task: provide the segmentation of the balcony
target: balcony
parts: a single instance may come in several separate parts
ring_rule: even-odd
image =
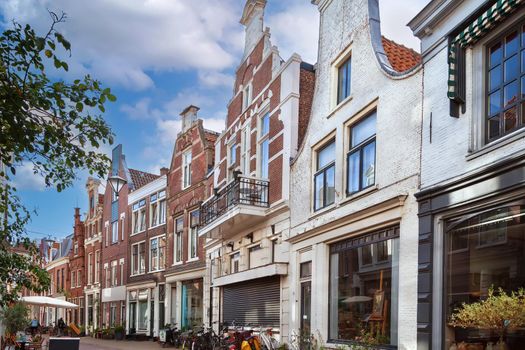
[[[201,205],[200,216],[200,225],[199,235],[205,235],[209,238],[228,238],[241,231],[245,228],[255,224],[263,220],[269,205],[269,182],[265,180],[240,176],[236,175],[233,181],[220,190],[216,191],[215,195]]]

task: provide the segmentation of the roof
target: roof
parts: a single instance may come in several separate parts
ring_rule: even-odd
[[[382,36],[382,40],[383,48],[393,69],[398,72],[403,72],[408,70],[418,65],[421,61],[421,55],[414,50],[402,45],[395,42]]]
[[[161,176],[158,175],[149,173],[133,169],[129,169],[130,176],[134,186],[134,190],[136,190],[155,180]]]
[[[208,142],[212,145],[214,145],[220,133],[208,129],[204,129],[205,134],[205,138],[207,142]]]

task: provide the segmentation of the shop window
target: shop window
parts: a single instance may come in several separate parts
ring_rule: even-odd
[[[139,291],[138,296],[138,329],[142,331],[143,331],[147,330],[148,322],[148,291],[149,290],[145,289]]]
[[[181,325],[182,329],[187,329],[192,327],[195,325],[202,325],[203,321],[203,280],[193,280],[191,281],[186,281],[182,283],[182,289],[181,294],[182,298],[181,319]]]
[[[496,344],[499,340],[499,331],[496,327],[492,329],[484,329],[473,327],[463,328],[451,326],[449,322],[453,314],[459,312],[463,304],[478,303],[486,299],[491,288],[498,294],[500,288],[507,293],[516,292],[525,285],[525,204],[521,202],[471,214],[446,221],[445,244],[444,300],[445,306],[445,348],[447,349],[454,343],[480,344],[485,347],[489,343]],[[509,325],[502,336],[508,350],[522,349],[525,342],[525,328],[521,326],[515,327],[510,326],[517,321],[508,319]]]
[[[399,227],[393,227],[336,243],[330,246],[330,274],[329,325],[329,340],[353,343],[370,342],[379,345],[397,345],[397,311],[399,244]]]

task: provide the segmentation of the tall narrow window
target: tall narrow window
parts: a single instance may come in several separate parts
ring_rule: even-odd
[[[132,233],[134,234],[142,231],[146,229],[146,201],[147,200],[143,199],[133,204],[132,209],[133,213],[132,214],[132,224],[133,228]]]
[[[97,250],[95,253],[95,274],[94,279],[95,283],[99,283],[100,261],[100,250]],[[90,270],[91,272],[91,268],[90,266]]]
[[[488,83],[487,86],[486,129],[486,142],[490,142],[500,137],[510,133],[525,125],[525,40],[520,40],[520,37],[525,36],[522,28],[515,29],[503,36],[495,43],[487,48],[487,64],[486,75]]]
[[[240,169],[243,175],[248,176],[250,173],[250,144],[251,130],[249,125],[242,130],[241,135],[241,150]]]
[[[139,273],[145,273],[146,269],[145,264],[145,244],[144,242],[139,244]]]
[[[184,152],[182,158],[182,165],[183,169],[182,174],[182,188],[184,189],[190,186],[191,184],[191,169],[192,155],[191,150]]]
[[[240,268],[240,254],[241,253],[237,252],[231,255],[230,256],[230,273],[235,273],[239,272]]]
[[[174,245],[174,263],[177,263],[182,261],[182,248],[183,226],[183,219],[182,217],[175,219]]]
[[[243,112],[246,108],[248,108],[252,101],[252,86],[253,85],[249,84],[243,89],[243,101],[242,108]]]
[[[158,195],[159,201],[159,224],[164,224],[166,221],[166,191],[164,190],[162,191],[160,191]]]
[[[351,57],[339,66],[338,71],[338,89],[337,102],[338,104],[344,100],[350,95],[351,81]]]
[[[158,270],[158,238],[154,238],[150,240],[150,271],[154,271]]]
[[[270,119],[270,115],[268,111],[260,118],[259,122],[258,143],[259,173],[259,177],[267,179],[268,178],[269,162],[269,139]]]
[[[314,210],[318,210],[335,203],[335,140],[333,140],[316,152],[316,172],[314,175]]]
[[[199,215],[199,211],[197,210],[190,213],[190,217],[189,240],[189,258],[192,259],[197,257],[198,243],[198,235]]]
[[[350,149],[347,155],[347,194],[351,194],[362,190],[375,184],[375,171],[376,149],[376,112],[370,115],[350,128]]]
[[[111,266],[111,284],[112,286],[116,286],[118,285],[117,274],[117,261],[112,261]]]
[[[118,220],[117,220],[113,222],[112,223],[112,236],[111,243],[114,244],[118,242]]]
[[[156,225],[164,224],[166,219],[166,199],[165,201],[166,193],[164,189],[163,191],[150,195],[150,223],[151,227],[158,226]]]
[[[158,226],[159,222],[159,209],[157,201],[157,193],[150,195],[150,227]]]
[[[93,282],[93,255],[94,254],[90,253],[88,255],[88,283],[90,286]]]
[[[138,256],[139,248],[137,244],[133,245],[132,246],[132,255],[131,264],[132,262],[131,270],[131,274],[134,275],[138,274],[139,269],[138,262]]]

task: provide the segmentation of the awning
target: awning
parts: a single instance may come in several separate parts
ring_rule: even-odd
[[[449,67],[448,98],[455,101],[459,98],[457,86],[457,66],[456,68],[458,49],[474,44],[480,39],[493,27],[505,19],[517,8],[523,4],[525,0],[497,0],[491,7],[464,29],[450,42],[449,46],[448,61]]]
[[[67,301],[55,298],[48,297],[42,296],[26,296],[19,299],[29,305],[35,305],[52,307],[63,308],[78,308],[78,305]]]

